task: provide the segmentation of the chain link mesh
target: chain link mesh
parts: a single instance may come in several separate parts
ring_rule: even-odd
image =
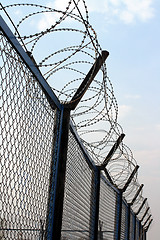
[[[74,136],[70,131],[69,135],[68,154],[67,165],[66,176],[65,189],[64,206],[63,210],[62,229],[62,239],[92,239],[93,230],[90,229],[90,225],[93,220],[91,214],[93,210],[94,206],[91,206],[92,196],[92,171],[87,164],[86,159],[80,147],[77,142],[76,138]]]
[[[0,184],[1,182],[0,190],[1,194],[0,201],[0,239],[19,239],[23,240],[38,239],[44,239],[46,229],[46,225],[52,228],[51,221],[49,226],[46,220],[48,214],[47,203],[48,205],[49,184],[50,174],[54,174],[55,166],[51,168],[54,133],[55,112],[51,108],[38,82],[5,37],[0,31],[0,77],[1,81],[0,92],[1,120],[0,139],[1,143]],[[65,189],[62,225],[62,239],[92,239],[94,230],[95,198],[95,179],[93,162],[89,165],[85,155],[82,149],[82,146],[71,130],[69,136],[68,156]],[[108,239],[114,239],[115,234],[117,194],[114,190],[108,183],[105,178],[101,176],[100,193],[99,226],[99,238]],[[122,207],[121,239],[126,239],[127,219],[127,207],[123,200]],[[139,222],[136,221],[136,239],[139,239]],[[131,216],[131,226],[130,233],[133,237],[133,225]],[[123,149],[124,157],[128,156]],[[56,129],[56,135],[60,129]],[[147,204],[143,211],[149,206]],[[118,155],[117,159],[122,157]]]
[[[114,240],[115,222],[116,204],[116,193],[107,183],[107,182],[104,177],[101,176],[100,198],[99,220],[99,237],[102,237],[103,235],[103,239],[107,239]]]
[[[135,239],[139,239],[139,222],[140,221],[136,220],[136,234]]]
[[[134,240],[134,216],[132,212],[130,215],[130,236],[129,236],[131,240]]]
[[[123,200],[122,202],[122,213],[121,228],[121,240],[126,239],[127,233],[127,207],[125,203],[124,202]]]
[[[45,230],[49,182],[51,155],[52,157],[52,148],[54,121],[54,112],[51,108],[41,88],[36,80],[7,40],[1,31],[0,33],[0,45],[1,49],[0,54],[1,72],[0,70],[1,86],[0,90],[1,98],[0,102],[1,106],[1,154],[2,152],[0,167],[1,176],[0,179],[1,184],[0,189],[1,193],[0,204],[0,239],[42,239],[42,235]]]

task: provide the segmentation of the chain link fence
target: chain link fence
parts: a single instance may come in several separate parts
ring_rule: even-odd
[[[67,163],[66,176],[65,189],[64,204],[62,224],[62,239],[82,239],[80,238],[87,239],[94,237],[89,235],[92,234],[91,228],[90,224],[95,220],[92,217],[92,213],[94,210],[94,206],[90,204],[95,201],[91,198],[93,197],[92,193],[94,189],[92,182],[93,173],[89,166],[83,153],[73,134],[70,131],[69,137],[68,156]]]
[[[135,224],[134,220],[135,218],[133,213],[131,213],[129,217],[130,217],[130,237],[129,235],[130,239],[130,240],[134,240],[134,228],[135,230],[134,224]]]
[[[52,200],[54,206],[54,192],[57,182],[56,176],[57,170],[56,159],[55,155],[58,156],[58,152],[60,140],[60,135],[62,130],[60,125],[55,125],[58,116],[60,122],[61,114],[58,115],[55,107],[53,107],[43,87],[17,51],[10,40],[11,36],[6,37],[1,25],[0,38],[0,60],[1,68],[0,75],[1,85],[0,92],[1,98],[0,102],[1,108],[1,138],[0,189],[0,239],[15,239],[28,240],[53,239],[46,234],[48,226],[52,228],[52,218],[50,214],[54,214],[55,205],[51,210],[48,203]],[[123,198],[121,207],[118,200],[119,190],[112,185],[104,174],[97,175],[97,167],[90,158],[71,124],[70,124],[64,194],[63,209],[61,228],[61,239],[65,240],[74,239],[94,239],[105,240],[110,239],[123,240],[127,239],[128,227],[129,229],[130,239],[144,239],[140,234],[140,222],[135,216],[133,212],[128,216],[128,206]],[[117,220],[120,213],[120,206],[122,212],[121,223]],[[120,236],[117,235],[117,230],[120,223]],[[50,180],[53,177],[52,186]],[[130,224],[128,224],[128,218],[130,219]]]
[[[1,31],[0,35],[1,49],[0,53],[1,69],[0,75],[1,79],[1,158],[1,200],[0,198],[2,238],[9,239],[38,239],[45,228],[46,220],[47,203],[49,183],[50,167],[52,152],[54,121],[54,112],[51,108],[39,84],[30,71],[25,65],[18,54],[13,48]]]
[[[127,214],[128,210],[127,212],[127,206],[125,202],[123,200],[122,205],[122,214],[121,229],[121,239],[127,239],[127,231],[128,227],[127,229],[128,218]]]
[[[114,189],[109,186],[108,182],[104,176],[101,176],[100,198],[99,217],[99,238],[103,239],[107,239],[114,240],[115,238],[115,231],[116,219],[115,215],[116,211],[116,205],[117,193]]]

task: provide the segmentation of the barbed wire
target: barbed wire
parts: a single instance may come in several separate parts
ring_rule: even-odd
[[[50,6],[44,6],[39,4],[29,3],[18,3],[5,6],[1,5],[1,9],[9,16],[14,28],[15,34],[20,41],[27,52],[34,57],[37,66],[46,80],[50,85],[62,103],[69,103],[86,75],[87,72],[101,53],[102,49],[98,41],[96,32],[89,22],[89,16],[86,4],[84,0],[69,0],[64,10],[55,9]],[[116,99],[111,81],[108,76],[105,62],[100,71],[92,83],[79,104],[76,109],[72,111],[71,116],[74,125],[85,147],[96,164],[102,164],[109,151],[123,131],[122,127],[118,123],[118,104]],[[137,164],[132,151],[122,142],[116,152],[107,166],[108,173],[109,173],[113,182],[119,189],[123,188],[129,177]],[[132,199],[139,186],[136,174],[124,195],[129,202]],[[137,199],[133,207],[136,212],[143,199],[142,192]],[[31,93],[31,89],[36,87],[28,78],[27,93],[33,97]],[[19,13],[15,19],[13,15],[18,8],[23,12],[22,17]]]

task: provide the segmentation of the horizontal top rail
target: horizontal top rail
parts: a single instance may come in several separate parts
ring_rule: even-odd
[[[44,92],[52,108],[55,109],[55,108],[62,109],[62,105],[60,103],[58,99],[54,93],[49,85],[43,77],[39,70],[29,56],[24,50],[20,44],[5,22],[1,16],[0,17],[0,28],[3,33],[6,37],[12,46],[19,55],[23,61],[27,66],[29,68],[33,75],[37,80],[43,89]]]

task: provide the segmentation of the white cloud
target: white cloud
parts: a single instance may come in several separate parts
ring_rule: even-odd
[[[119,105],[119,109],[118,118],[122,118],[121,119],[125,117],[129,114],[131,110],[131,106],[125,105]]]
[[[59,21],[60,17],[64,16],[63,15],[63,13],[59,12],[46,12],[45,14],[44,12],[41,18],[37,23],[38,30],[42,31],[48,28],[53,25],[58,21]],[[48,7],[58,10],[63,11],[61,12],[65,11],[68,5],[68,0],[56,0],[53,2],[49,2],[45,5]],[[69,10],[72,10],[74,6],[73,1],[72,3],[69,7]],[[69,22],[73,20],[72,19],[67,18],[68,23]],[[82,7],[82,4],[81,5]],[[83,13],[83,10],[82,11]],[[66,20],[65,21],[66,23]]]
[[[111,3],[115,6],[119,6],[120,5],[120,1],[118,0],[110,0]]]
[[[66,0],[55,0],[54,3],[54,8],[59,10],[63,10],[64,11],[68,5],[68,2],[70,1]],[[73,2],[71,6],[73,7]]]
[[[140,99],[142,97],[139,95],[134,95],[129,94],[125,95],[125,98],[130,99]]]
[[[101,1],[101,4],[98,4],[100,3],[96,0],[91,0],[86,1],[86,2],[89,12],[97,12],[104,13],[108,13],[109,10],[109,6],[108,1],[104,1],[104,0]]]
[[[120,18],[124,23],[128,24],[133,22],[134,18],[134,14],[126,10],[122,11],[120,14]]]
[[[154,16],[154,8],[152,7],[153,1],[154,0],[111,0],[105,1],[107,0],[101,0],[101,4],[100,5],[98,0],[86,0],[87,5],[90,12],[97,12],[104,13],[108,14],[110,18],[115,16],[122,21],[127,24],[132,23],[137,20],[144,21],[146,21]]]
[[[154,10],[152,6],[153,0],[101,0],[100,4],[98,0],[86,0],[86,4],[90,13],[94,13],[95,12],[105,14],[110,21],[111,22],[116,20],[120,20],[126,24],[130,24],[138,20],[141,21],[145,21],[153,17],[154,15]],[[61,14],[55,13],[45,13],[38,23],[37,22],[38,28],[39,30],[43,30],[54,24],[59,18]],[[48,4],[46,5],[55,9],[64,11],[68,5],[68,0],[54,0],[56,1],[46,3]],[[78,6],[82,14],[85,14],[85,9],[82,0],[78,3]],[[69,7],[69,11],[74,8],[74,4],[73,0],[71,4]],[[77,10],[75,8],[74,13],[78,14]]]
[[[40,31],[45,30],[45,29],[50,27],[50,26],[55,24],[56,20],[56,16],[54,14],[50,13],[44,13],[42,17],[38,23],[38,28]]]
[[[135,18],[139,18],[140,20],[145,21],[153,17],[154,13],[154,11],[152,5],[153,0],[123,0],[124,7],[126,8],[126,12],[131,15]]]
[[[51,5],[55,7],[54,8],[58,10],[65,11],[66,9],[67,8],[68,8],[68,12],[73,11],[71,12],[76,14],[79,15],[77,8],[76,8],[73,0],[71,2],[67,0],[55,0],[53,4]],[[76,3],[78,3],[78,8],[80,9],[81,13],[81,14],[85,13],[85,9],[84,4],[82,0],[79,1],[75,0]],[[93,0],[93,5],[94,7],[94,2],[96,2],[96,0]]]
[[[47,28],[48,28],[56,22],[56,18],[57,18],[56,14],[50,13],[51,12],[46,12],[45,14],[44,12],[40,20],[37,22],[38,30],[42,31],[46,29]],[[54,6],[55,4],[51,2],[48,2],[46,5],[47,7],[54,8]]]

